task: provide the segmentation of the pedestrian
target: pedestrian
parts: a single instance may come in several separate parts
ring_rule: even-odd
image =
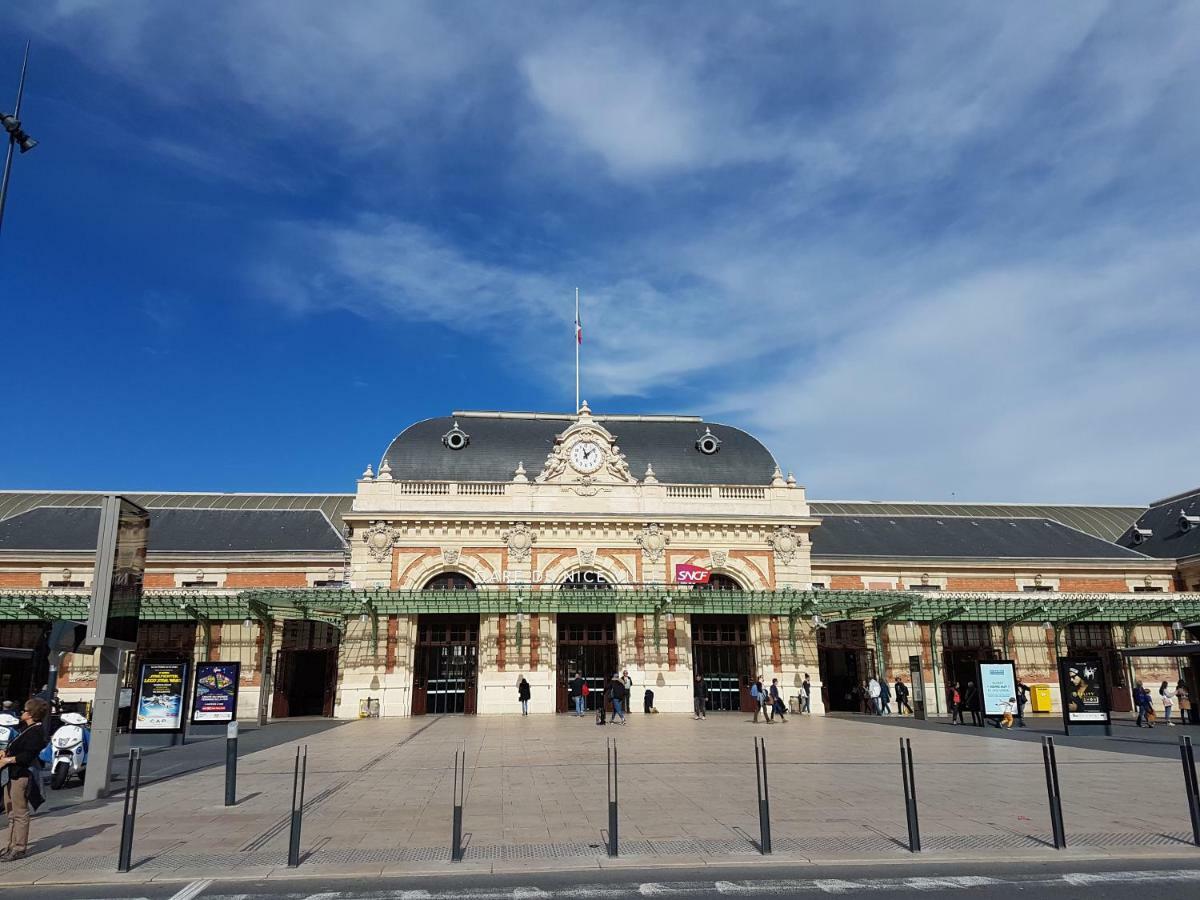
[[[606,704],[609,693],[604,684],[602,676],[601,685],[599,692],[599,700],[597,706],[597,725],[606,725]],[[585,692],[587,689],[586,682],[585,684]]]
[[[871,713],[878,716],[882,714],[881,697],[881,686],[874,676],[872,677],[867,685],[866,693],[870,703],[870,709]]]
[[[627,669],[623,670],[621,680],[625,688],[625,693],[627,698],[632,698],[632,691],[633,681],[629,674]]]
[[[803,690],[803,696],[801,713],[811,714],[810,704],[811,702],[811,684],[809,674],[805,672],[802,684]]]
[[[909,703],[909,687],[901,680],[900,676],[896,676],[894,687],[894,693],[896,698],[897,708],[897,713],[902,716],[907,709],[909,715],[913,715],[913,710]]]
[[[3,806],[9,821],[9,832],[7,846],[0,854],[0,861],[14,861],[23,858],[27,853],[31,809],[35,811],[43,802],[40,783],[40,768],[37,764],[38,756],[49,741],[43,725],[51,706],[44,700],[34,697],[26,701],[20,716],[24,729],[7,747],[0,756],[0,778],[3,782]]]
[[[523,675],[518,683],[518,694],[523,716],[528,716],[528,707],[531,696],[530,685]]]
[[[808,701],[807,689],[803,683],[798,687],[797,702],[798,713],[802,715]]]
[[[694,715],[694,719],[698,720],[706,718],[705,702],[706,702],[706,687],[700,674],[697,673],[694,677],[693,693]]]
[[[962,699],[959,682],[955,682],[948,693],[948,704],[950,708],[952,718],[951,725],[960,725],[964,724],[962,713]]]
[[[1152,719],[1153,712],[1150,694],[1145,688],[1140,679],[1135,685],[1133,696],[1135,707],[1137,711],[1136,723],[1138,728],[1145,726],[1150,728],[1154,727]]]
[[[1164,680],[1160,685],[1159,692],[1164,708],[1163,722],[1167,725],[1174,728],[1174,723],[1170,721],[1171,713],[1173,709],[1176,692],[1169,686],[1168,681]]]
[[[654,691],[648,687],[644,693],[644,714],[650,714],[654,712]]]
[[[973,725],[982,726],[983,724],[982,712],[979,708],[979,693],[973,681],[968,681],[963,703],[971,713]]]
[[[1017,706],[1017,698],[1011,696],[1001,707],[1002,714],[1001,719],[997,724],[997,727],[1008,729],[1012,727],[1014,719],[1013,713]]]
[[[880,696],[881,714],[887,716],[891,716],[891,694],[890,687],[885,676],[880,683]]]
[[[574,706],[576,716],[581,718],[584,714],[584,704],[586,696],[585,691],[586,685],[579,672],[573,674],[569,684],[569,696]]]
[[[1176,696],[1178,703],[1181,721],[1185,724],[1193,724],[1194,718],[1190,694],[1183,680],[1178,680],[1176,687]]]
[[[1030,690],[1027,684],[1024,683],[1023,679],[1018,678],[1016,688],[1017,692],[1016,701],[1017,705],[1016,710],[1016,722],[1019,727],[1026,727],[1024,716],[1024,709],[1029,699]]]
[[[626,699],[625,686],[618,673],[614,673],[610,685],[610,693],[613,709],[613,713],[612,720],[615,725],[619,719],[621,725],[626,724],[624,709],[624,703]]]
[[[753,723],[758,722],[760,712],[762,712],[762,690],[760,682],[757,679],[751,682],[750,691],[750,695],[754,708]]]
[[[786,717],[787,709],[782,695],[779,689],[778,679],[772,679],[769,694],[773,714],[779,716],[780,720],[786,722]]]

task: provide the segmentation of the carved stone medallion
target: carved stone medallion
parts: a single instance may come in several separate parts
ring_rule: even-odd
[[[780,526],[775,532],[767,537],[767,542],[774,550],[777,557],[784,563],[791,563],[799,551],[801,539],[789,526]]]
[[[668,535],[662,532],[659,524],[651,523],[642,530],[635,538],[636,543],[640,546],[647,560],[651,562],[657,562],[662,559],[666,546],[671,542]]]
[[[595,556],[595,549],[580,549],[578,552],[579,561],[581,565],[590,567],[594,564]]]
[[[716,567],[722,567],[726,566],[728,559],[728,551],[724,550],[715,550],[710,552],[711,563]]]
[[[377,562],[384,562],[389,558],[393,544],[399,534],[397,530],[383,522],[376,522],[363,532],[363,539],[367,546],[369,555]]]
[[[460,550],[456,548],[443,548],[442,553],[444,563],[448,565],[454,565],[458,562],[460,554]]]
[[[519,562],[529,558],[532,546],[536,541],[536,535],[531,531],[526,523],[518,523],[511,528],[503,532],[501,536],[507,546],[511,560]]]

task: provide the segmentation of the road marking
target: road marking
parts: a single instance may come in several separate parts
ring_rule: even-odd
[[[197,897],[208,887],[214,882],[211,878],[190,883],[170,898],[168,900],[192,900]]]

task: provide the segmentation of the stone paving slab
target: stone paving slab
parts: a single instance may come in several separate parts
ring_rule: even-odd
[[[247,753],[239,762],[239,806],[223,808],[223,769],[211,767],[147,785],[140,792],[132,878],[232,877],[433,871],[477,867],[608,865],[605,739],[616,738],[619,747],[621,857],[664,862],[757,859],[758,824],[752,735],[767,737],[775,856],[792,861],[878,860],[897,863],[908,858],[897,739],[902,734],[913,741],[925,857],[995,856],[995,850],[1052,855],[1041,751],[1038,744],[941,728],[901,731],[869,720],[797,719],[767,728],[733,713],[698,722],[682,716],[631,717],[629,726],[600,728],[574,717],[393,719],[360,721]],[[1090,852],[1200,852],[1191,846],[1179,761],[1065,746],[1058,753],[1069,843]],[[118,797],[35,817],[33,856],[4,870],[6,883],[114,881],[121,809]],[[300,744],[308,746],[301,868],[285,869],[294,762]],[[453,753],[466,746],[465,861],[449,863]]]

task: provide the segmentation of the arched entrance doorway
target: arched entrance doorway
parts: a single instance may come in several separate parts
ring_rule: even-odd
[[[827,711],[866,712],[861,686],[876,674],[874,651],[867,647],[864,623],[860,620],[834,621],[817,630],[818,657],[824,704]]]
[[[309,620],[291,619],[284,622],[280,648],[277,653],[272,708],[272,716],[276,718],[309,716],[332,716],[336,689],[338,655],[340,634],[332,624]]]
[[[558,712],[569,712],[568,681],[577,673],[582,675],[589,691],[585,707],[590,710],[597,709],[604,695],[604,686],[619,666],[615,614],[601,613],[559,613],[556,620],[558,643],[556,666],[556,708]],[[593,570],[580,570],[567,576],[559,587],[565,591],[606,591],[612,589],[612,584],[604,573]]]
[[[754,707],[749,694],[750,685],[756,674],[756,658],[750,637],[749,616],[734,614],[694,614],[691,618],[694,672],[700,675],[706,687],[706,709],[710,711],[739,711],[752,712]],[[738,591],[743,589],[742,585],[729,575],[714,573],[706,584],[693,585],[695,590],[705,592]]]
[[[417,636],[414,652],[412,715],[435,714],[472,714],[476,712],[479,629],[478,614],[419,614],[417,624]],[[475,590],[475,583],[462,573],[446,572],[433,577],[421,589],[429,591],[458,591]]]

